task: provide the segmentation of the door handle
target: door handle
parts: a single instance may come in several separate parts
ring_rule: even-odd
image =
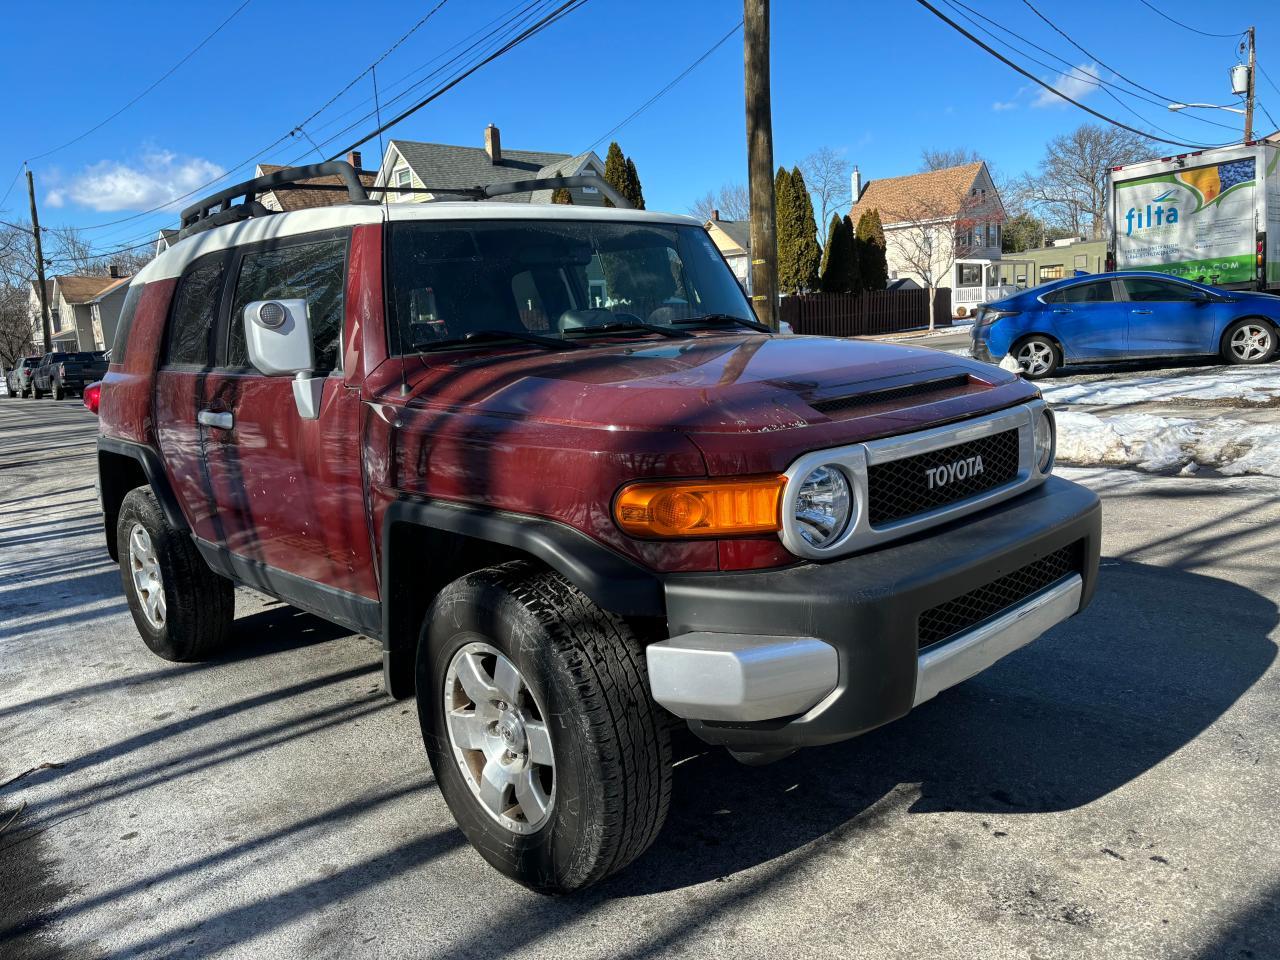
[[[1071,311],[1065,308],[1056,308],[1051,311],[1056,314],[1069,314]]]
[[[1153,311],[1148,309],[1133,309],[1131,312],[1135,314],[1146,315],[1151,315]]]
[[[232,429],[234,422],[233,415],[229,412],[217,412],[210,410],[202,410],[198,412],[197,420],[201,424],[219,429],[228,430]]]

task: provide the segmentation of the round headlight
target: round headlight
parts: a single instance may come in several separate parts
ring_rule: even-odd
[[[1038,417],[1035,424],[1034,437],[1036,464],[1039,471],[1045,473],[1051,468],[1054,456],[1056,428],[1052,412],[1045,408]]]
[[[824,465],[811,470],[799,486],[794,506],[794,518],[800,535],[813,547],[823,547],[833,543],[844,531],[850,516],[852,499],[848,481],[839,469]]]

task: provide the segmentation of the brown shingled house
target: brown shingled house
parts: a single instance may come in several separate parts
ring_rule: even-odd
[[[286,189],[267,191],[259,199],[270,210],[289,211],[328,206],[347,202],[348,196],[345,191],[319,190]],[[362,183],[367,187],[373,186],[378,172],[361,169],[362,158],[359,152],[353,151],[348,154],[346,159],[356,170]],[[301,182],[339,186],[343,185],[341,178],[335,175],[328,175]],[[286,168],[282,165],[268,164],[257,164],[254,176],[263,176]]]
[[[107,349],[113,336],[128,277],[110,274],[103,276],[64,275],[46,280],[46,288],[50,310],[52,339],[55,349],[88,351]],[[40,325],[40,305],[36,286],[32,283],[29,299],[33,330],[38,344]]]
[[[873,208],[879,210],[886,237],[886,253],[891,278],[910,278],[925,287],[954,288],[971,287],[991,263],[1000,259],[1005,209],[985,163],[979,162],[933,171],[872,181],[863,186],[855,170],[853,187],[856,199],[850,215],[855,225],[864,212]]]

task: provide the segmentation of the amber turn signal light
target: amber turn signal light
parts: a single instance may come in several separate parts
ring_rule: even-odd
[[[780,529],[780,506],[786,479],[783,475],[708,481],[644,482],[625,486],[617,497],[614,506],[615,519],[622,530],[632,536],[671,538],[728,536],[776,532]]]

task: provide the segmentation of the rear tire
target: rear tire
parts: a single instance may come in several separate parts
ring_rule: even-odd
[[[1277,332],[1275,328],[1263,320],[1246,318],[1236,321],[1230,325],[1224,333],[1220,349],[1221,355],[1227,363],[1237,365],[1250,365],[1266,363],[1275,356],[1277,349]]]
[[[230,643],[234,613],[234,585],[211,570],[198,552],[189,534],[170,525],[151,489],[142,486],[126,494],[119,511],[116,536],[123,588],[135,623],[145,643],[156,654],[166,660],[184,662],[203,660],[218,653]]]
[[[32,394],[35,400],[39,400],[43,398],[43,393],[38,387],[33,384],[32,388]]]
[[[1061,364],[1062,358],[1057,344],[1048,337],[1041,335],[1034,335],[1019,342],[1011,351],[1020,368],[1021,375],[1027,380],[1039,380],[1053,375]]]
[[[61,401],[66,395],[63,387],[60,381],[54,381],[51,392],[52,396],[55,401]]]
[[[665,821],[671,790],[671,753],[666,718],[649,694],[644,648],[624,621],[596,606],[559,575],[531,562],[518,561],[467,575],[441,591],[425,621],[416,664],[419,717],[428,756],[440,790],[464,834],[481,855],[501,873],[539,892],[562,893],[588,886],[628,865],[651,845]]]

